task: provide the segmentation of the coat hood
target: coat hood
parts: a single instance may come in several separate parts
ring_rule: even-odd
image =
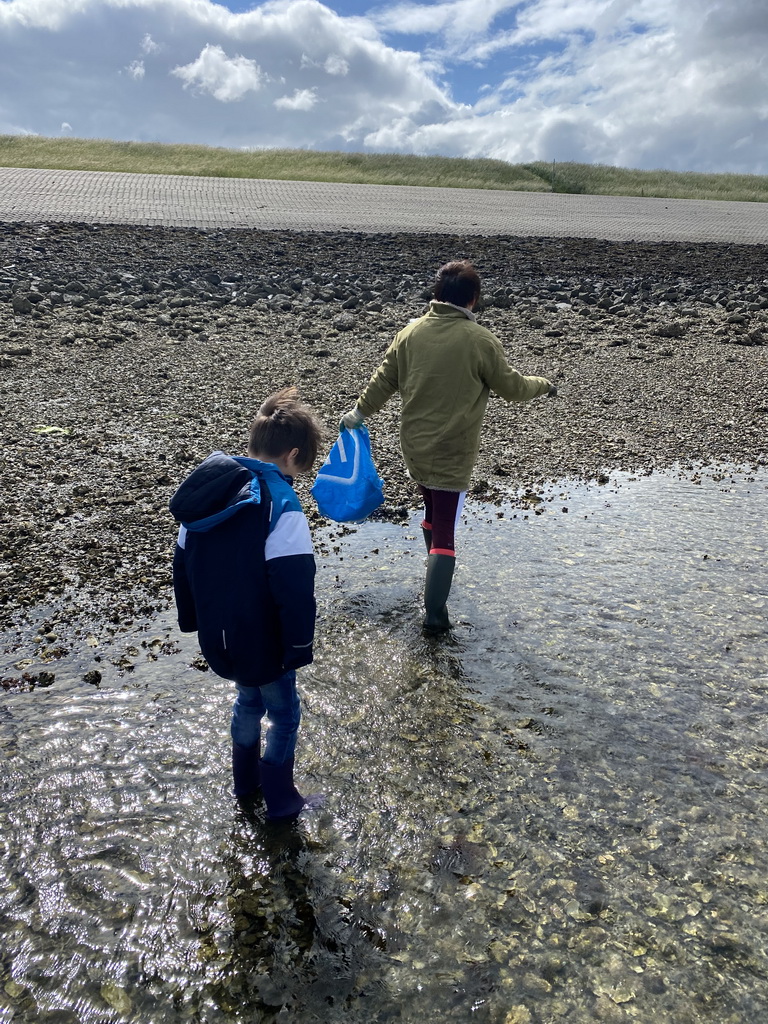
[[[211,454],[182,483],[170,501],[169,507],[174,518],[190,531],[201,532],[209,530],[251,504],[259,504],[261,500],[261,488],[256,469],[272,469],[275,473],[279,472],[274,466],[244,457],[231,457],[219,451]]]

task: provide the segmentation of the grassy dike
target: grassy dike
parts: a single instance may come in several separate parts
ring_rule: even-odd
[[[0,135],[0,166],[202,176],[489,189],[580,194],[637,196],[763,202],[768,201],[768,176],[637,170],[594,164],[542,162],[515,165],[499,160],[389,154],[367,154],[286,149],[240,150],[201,146],[10,135]]]

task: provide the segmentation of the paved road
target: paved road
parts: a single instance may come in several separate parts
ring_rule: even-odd
[[[0,221],[69,221],[203,227],[376,232],[428,232],[493,235],[600,238],[614,240],[768,243],[768,204],[689,200],[652,199],[454,189],[150,175],[103,172],[0,168]]]

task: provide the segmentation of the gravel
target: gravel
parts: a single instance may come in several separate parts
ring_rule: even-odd
[[[617,243],[576,239],[223,231],[72,224],[0,224],[0,389],[4,442],[0,469],[5,511],[0,528],[0,626],[7,628],[48,607],[59,624],[43,635],[44,653],[55,659],[62,632],[104,623],[116,631],[168,604],[174,527],[167,501],[182,478],[213,449],[242,452],[250,419],[267,393],[294,382],[327,424],[329,445],[341,413],[351,407],[399,327],[425,310],[434,269],[447,259],[471,257],[482,275],[485,293],[479,319],[500,337],[514,367],[556,380],[561,396],[516,406],[491,398],[472,491],[473,499],[529,501],[544,482],[565,479],[607,480],[611,472],[732,463],[753,467],[766,465],[768,290],[765,246]],[[399,521],[418,503],[399,455],[397,398],[369,423],[376,463],[386,483],[386,503],[376,515]],[[308,498],[309,478],[298,484],[313,525],[325,524]]]

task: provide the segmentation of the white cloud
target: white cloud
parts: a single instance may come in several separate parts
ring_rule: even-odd
[[[35,136],[37,133],[20,124],[5,119],[0,112],[0,134],[16,135],[23,136]]]
[[[478,3],[477,31],[454,32],[448,14],[465,11],[462,0],[455,4],[399,6],[392,20],[405,24],[438,15],[432,22],[432,48],[440,58],[514,70],[498,77],[494,88],[480,88],[470,118],[463,114],[438,124],[413,123],[410,119],[393,120],[368,134],[366,144],[374,148],[494,156],[515,162],[536,159],[581,160],[633,166],[768,173],[768,9],[762,0],[675,0],[614,0],[545,0],[508,4],[497,23],[483,16],[490,9]]]
[[[329,75],[338,76],[346,76],[349,72],[349,66],[348,62],[336,54],[330,54],[323,64],[324,69]]]
[[[302,53],[300,67],[302,69],[321,69],[330,75],[337,76],[344,76],[348,74],[350,69],[348,62],[336,54],[331,54],[323,61],[314,60],[305,53]]]
[[[3,0],[0,4],[0,130],[53,135],[77,111],[77,132],[86,136],[194,142],[231,146],[374,149],[529,160],[587,160],[641,167],[768,172],[768,7],[763,0],[456,0],[379,6],[366,17],[341,17],[317,0],[273,0],[238,15],[211,0]],[[284,116],[312,110],[312,118]],[[401,47],[412,32],[413,48]]]
[[[312,109],[317,102],[317,97],[314,89],[305,89],[301,90],[296,90],[292,97],[284,96],[279,98],[274,101],[274,106],[280,109],[296,111],[308,111]]]
[[[499,15],[524,5],[525,0],[448,0],[448,2],[426,4],[403,2],[375,9],[371,16],[378,28],[383,31],[420,35],[441,35],[452,42],[452,49],[463,40],[475,38],[488,32]]]
[[[141,49],[144,54],[154,54],[160,52],[161,48],[157,43],[155,43],[150,34],[146,32],[141,44]]]
[[[78,131],[86,136],[237,146],[362,147],[362,136],[393,117],[406,114],[420,120],[446,119],[457,109],[435,78],[435,64],[417,53],[388,47],[370,20],[340,17],[317,0],[276,0],[238,15],[208,0],[16,0],[0,3],[0,39],[12,40],[8,61],[0,51],[0,96],[14,97],[4,112],[0,99],[0,121],[51,136],[73,108],[78,110]],[[286,109],[307,110],[312,102],[313,118],[285,118]],[[137,79],[140,62],[145,77]]]
[[[259,65],[254,61],[238,55],[231,59],[219,45],[205,45],[196,60],[186,65],[173,68],[171,73],[182,79],[186,87],[196,88],[209,94],[221,102],[229,102],[242,99],[249,91],[256,91],[261,87],[263,75]]]

